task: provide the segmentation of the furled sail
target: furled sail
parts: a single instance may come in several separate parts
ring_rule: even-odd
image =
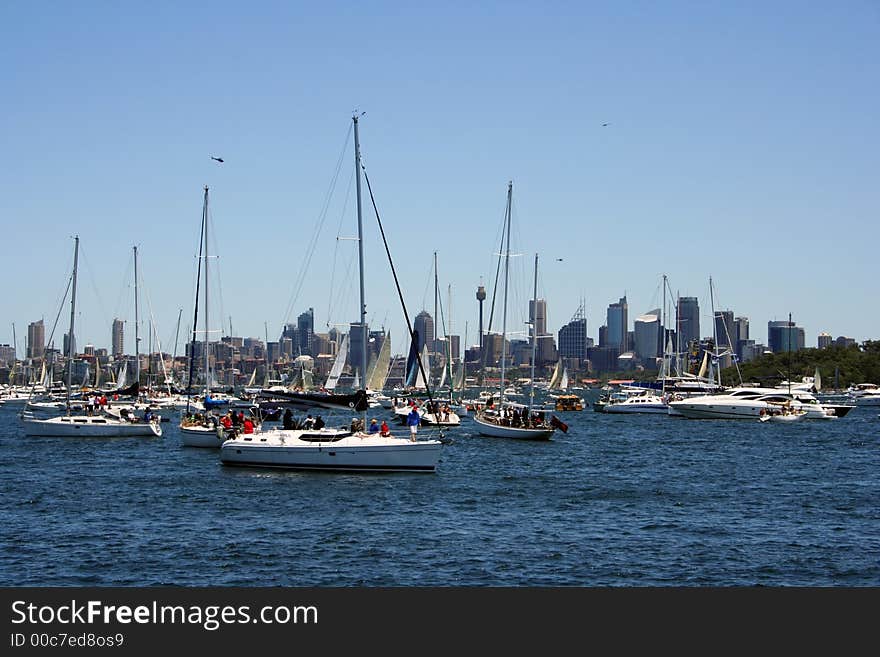
[[[345,366],[348,352],[349,336],[346,332],[344,336],[335,360],[324,387],[328,390],[334,390]]]

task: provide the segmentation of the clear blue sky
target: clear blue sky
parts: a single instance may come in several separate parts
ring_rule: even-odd
[[[476,288],[482,276],[490,292],[508,179],[514,182],[514,259],[509,326],[523,328],[535,252],[541,253],[539,292],[549,303],[549,329],[555,333],[586,298],[589,334],[595,337],[608,304],[627,292],[631,318],[660,305],[659,282],[665,272],[673,289],[701,300],[703,334],[711,334],[708,277],[714,279],[716,307],[750,317],[752,336],[765,343],[767,321],[792,315],[814,347],[818,331],[864,339],[880,338],[877,298],[880,147],[880,4],[855,0],[841,3],[788,2],[354,3],[234,2],[7,2],[0,4],[0,144],[0,215],[4,232],[0,342],[11,342],[13,321],[23,348],[27,323],[44,316],[51,327],[70,268],[73,233],[83,240],[77,342],[109,346],[112,318],[132,319],[131,246],[139,245],[143,308],[152,307],[164,349],[171,350],[179,309],[183,309],[181,335],[191,320],[203,185],[211,186],[214,270],[212,326],[233,324],[235,334],[276,339],[283,322],[314,306],[318,330],[358,318],[354,242],[335,239],[355,235],[350,141],[327,214],[321,213],[356,108],[366,112],[361,123],[362,149],[411,313],[433,308],[432,253],[438,251],[444,302],[451,284],[453,331],[476,342]],[[406,351],[402,316],[365,194],[368,311],[371,323],[392,329],[396,353]],[[320,217],[326,216],[301,287],[297,282]]]

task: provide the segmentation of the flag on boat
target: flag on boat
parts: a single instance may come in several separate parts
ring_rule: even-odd
[[[560,420],[555,416],[551,416],[550,425],[560,430],[564,433],[567,433],[568,429],[568,425]]]

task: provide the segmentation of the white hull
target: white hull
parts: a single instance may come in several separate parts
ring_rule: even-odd
[[[486,436],[517,439],[524,440],[549,440],[553,435],[556,429],[550,428],[528,428],[504,426],[489,422],[475,415],[473,419],[477,426],[479,433]]]
[[[183,446],[193,447],[214,448],[218,448],[222,445],[224,438],[219,437],[217,428],[211,427],[192,426],[194,427],[180,427],[180,439]]]
[[[27,436],[53,437],[128,437],[137,436],[162,437],[162,429],[157,422],[141,422],[133,423],[116,420],[112,418],[88,416],[63,416],[49,419],[22,418]]]
[[[668,414],[668,405],[660,403],[630,404],[624,403],[618,403],[614,404],[609,404],[604,407],[604,413],[653,413]]]
[[[332,429],[319,431],[297,430],[277,430],[238,437],[222,444],[220,455],[221,462],[228,465],[309,470],[388,472],[434,472],[440,455],[441,443],[435,440],[413,442],[406,438],[384,437],[377,434],[349,434]]]

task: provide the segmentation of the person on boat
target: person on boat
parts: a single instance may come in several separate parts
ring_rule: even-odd
[[[371,422],[368,431],[371,434],[379,433],[380,429],[376,419],[375,418],[371,420]]]
[[[294,425],[292,412],[289,408],[285,410],[283,417],[283,423],[282,425],[284,430],[290,430],[294,429]]]
[[[231,430],[233,425],[231,415],[231,411],[222,417],[221,422],[222,426],[227,430]]]
[[[416,407],[414,405],[410,412],[406,417],[406,422],[410,429],[411,437],[411,441],[415,442],[419,424],[421,421],[421,417]]]
[[[244,419],[243,424],[243,434],[254,434],[254,424],[251,418],[249,417]]]
[[[306,429],[310,429],[314,428],[314,420],[311,415],[310,413],[306,418],[304,422],[304,428]]]
[[[388,437],[390,434],[390,430],[386,421],[383,418],[382,426],[381,424],[380,431],[380,435],[384,437]]]
[[[143,417],[144,422],[150,423],[153,419],[153,414],[150,406],[146,406]]]
[[[313,427],[314,429],[318,430],[322,429],[325,425],[325,423],[321,416],[317,416],[315,419]]]

